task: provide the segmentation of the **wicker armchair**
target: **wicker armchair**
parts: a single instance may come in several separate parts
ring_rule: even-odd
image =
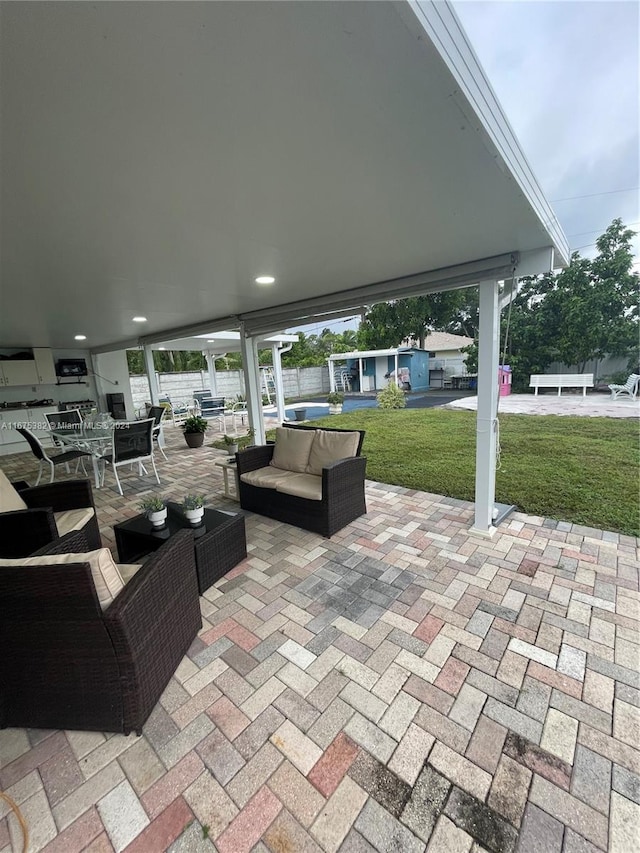
[[[241,508],[329,537],[366,512],[365,489],[366,458],[359,455],[364,437],[364,431],[337,430],[324,428],[328,432],[341,432],[360,433],[355,457],[342,459],[323,467],[321,476],[322,500],[314,500],[279,491],[275,488],[261,488],[242,481],[242,474],[269,466],[274,454],[275,444],[251,446],[236,453],[239,484],[239,495]],[[287,425],[288,429],[316,430],[315,426]]]
[[[91,484],[89,480],[74,480],[27,488],[20,488],[21,484],[17,484],[20,496],[27,505],[28,509],[0,513],[0,557],[7,558],[26,556],[58,539],[60,535],[54,515],[61,512],[85,508],[91,508],[95,511],[82,528],[88,545],[87,550],[93,550],[101,547],[101,541]]]
[[[0,573],[0,642],[4,653],[0,657],[0,726],[94,730],[138,734],[200,628],[201,622],[192,532],[183,530],[172,537],[146,561],[106,609],[101,610],[88,563],[83,563],[81,553],[76,564],[3,567]],[[82,552],[89,546],[81,533],[75,532],[50,544],[41,554]]]

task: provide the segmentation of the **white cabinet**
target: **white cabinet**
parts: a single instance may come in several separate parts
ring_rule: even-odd
[[[0,411],[0,455],[26,452],[30,449],[28,443],[16,430],[16,426],[22,426],[31,430],[40,440],[47,449],[53,446],[45,415],[59,410],[55,405],[36,409],[24,408]]]
[[[37,375],[38,384],[55,384],[57,380],[52,352],[50,348],[34,348],[33,351]]]
[[[34,360],[4,360],[0,362],[0,379],[2,379],[2,384],[6,387],[10,386],[31,385],[37,384],[37,375],[36,364]]]
[[[35,348],[31,350],[32,358],[22,359],[0,359],[0,386],[5,387],[33,385],[56,384],[55,368],[52,353],[49,348]]]

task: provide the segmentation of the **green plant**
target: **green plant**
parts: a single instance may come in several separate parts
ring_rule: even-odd
[[[181,426],[184,433],[204,433],[208,427],[208,422],[206,419],[199,416],[191,416],[187,418]]]
[[[204,495],[192,494],[188,494],[183,498],[182,505],[183,510],[192,510],[204,507],[205,501]]]
[[[345,398],[344,394],[342,392],[334,391],[328,394],[326,399],[329,404],[334,405],[339,405],[343,403]]]
[[[406,397],[404,391],[398,387],[395,382],[389,382],[389,384],[378,393],[376,398],[379,407],[385,409],[399,409],[406,407]]]
[[[225,445],[227,446],[238,445],[238,437],[234,435],[224,434],[222,439]]]
[[[139,507],[142,511],[147,513],[158,512],[165,508],[165,499],[158,495],[149,495],[141,500],[139,503]]]

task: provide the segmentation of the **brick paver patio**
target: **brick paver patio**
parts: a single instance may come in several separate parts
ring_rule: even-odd
[[[201,851],[297,853],[303,851],[430,853],[637,851],[640,847],[640,721],[637,542],[634,538],[515,513],[490,541],[469,534],[472,506],[459,500],[368,482],[368,514],[329,540],[258,516],[247,515],[248,558],[202,597],[203,628],[144,728],[144,737],[12,729],[0,731],[0,785],[19,805],[29,826],[31,851],[123,851],[140,853]],[[222,499],[220,470],[212,465],[219,450],[187,450],[178,431],[169,430],[168,462],[158,458],[163,494],[177,499],[193,488],[204,491],[216,506],[238,508]],[[112,488],[96,492],[104,544],[114,547],[112,523],[136,513],[141,492],[158,490],[153,481],[125,476],[124,499]],[[23,849],[18,822],[0,800],[0,852]],[[2,468],[13,478],[33,475],[31,457],[3,457]]]

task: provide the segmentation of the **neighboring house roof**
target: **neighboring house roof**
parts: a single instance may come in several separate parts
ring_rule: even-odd
[[[424,348],[428,351],[435,352],[446,350],[459,350],[474,343],[474,339],[464,336],[451,334],[443,332],[433,332],[425,338]]]

